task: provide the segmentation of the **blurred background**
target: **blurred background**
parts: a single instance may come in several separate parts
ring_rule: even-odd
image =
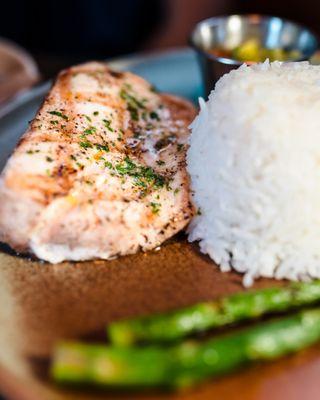
[[[10,43],[2,41],[0,48],[0,103],[21,86],[29,86],[39,80],[52,77],[61,69],[69,65],[90,59],[106,59],[134,52],[151,51],[186,45],[188,36],[195,23],[210,16],[235,13],[259,13],[280,16],[299,22],[319,33],[320,3],[313,0],[284,0],[276,2],[268,0],[138,0],[47,0],[41,3],[36,0],[12,0],[2,3],[0,18],[0,36],[15,43],[27,51],[32,57],[16,46],[13,53]],[[23,62],[25,70],[20,70]]]

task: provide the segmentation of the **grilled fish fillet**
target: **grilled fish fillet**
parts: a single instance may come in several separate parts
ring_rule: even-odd
[[[61,73],[28,130],[23,136],[1,175],[0,182],[0,240],[20,252],[31,252],[41,259],[56,263],[66,260],[110,259],[116,256],[154,248],[183,228],[189,222],[194,210],[189,198],[189,184],[185,166],[185,156],[189,132],[188,126],[195,114],[194,107],[188,102],[173,96],[156,93],[149,83],[134,74],[111,71],[105,64],[93,62],[70,68]]]

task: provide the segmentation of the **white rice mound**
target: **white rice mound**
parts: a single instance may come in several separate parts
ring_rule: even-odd
[[[200,240],[200,249],[220,265],[222,271],[228,271],[232,267],[237,271],[244,274],[244,286],[250,286],[259,276],[295,280],[307,280],[311,278],[320,278],[320,67],[304,62],[286,64],[268,61],[251,67],[244,65],[221,78],[206,103],[200,98],[201,111],[193,123],[187,162],[190,176],[194,202],[199,211],[189,227],[189,241]]]

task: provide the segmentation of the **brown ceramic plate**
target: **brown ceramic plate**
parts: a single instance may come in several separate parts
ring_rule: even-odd
[[[54,386],[47,377],[47,358],[56,340],[60,338],[85,338],[97,334],[97,338],[104,334],[105,324],[112,319],[167,310],[225,294],[243,290],[240,276],[232,273],[221,273],[207,257],[200,255],[197,246],[188,244],[182,234],[163,246],[160,251],[124,257],[108,262],[102,261],[53,265],[27,260],[3,252],[0,257],[0,302],[0,344],[1,352],[0,359],[3,369],[0,373],[0,386],[12,399],[23,400],[60,400],[83,399],[87,400],[120,398],[127,399],[137,398],[131,393],[116,395],[89,391],[85,392],[64,390]],[[149,393],[143,395],[142,399],[227,399],[260,400],[269,399],[272,392],[273,399],[317,399],[319,394],[320,348],[315,348],[271,364],[257,366],[223,379],[213,381],[189,392],[176,395]],[[255,287],[275,285],[274,281],[260,280]]]
[[[161,250],[124,257],[115,260],[51,265],[17,256],[2,246],[0,253],[0,391],[12,400],[84,400],[107,399],[178,399],[265,400],[272,396],[273,400],[312,400],[320,398],[320,347],[315,347],[277,362],[256,366],[221,379],[209,382],[188,392],[175,394],[150,392],[141,394],[125,393],[120,394],[62,389],[54,385],[47,376],[48,358],[55,342],[61,338],[85,338],[98,340],[104,333],[106,323],[114,319],[163,311],[243,290],[240,276],[234,273],[221,273],[209,258],[200,254],[197,245],[187,243],[185,236],[181,234],[162,246]],[[26,122],[34,111],[43,93],[38,90],[27,101],[12,108],[0,121],[0,145],[3,144],[2,165],[6,154],[10,151]],[[282,284],[271,280],[261,280],[256,283],[256,288]],[[148,64],[142,64],[150,75],[150,59]],[[156,74],[153,83],[157,83]]]

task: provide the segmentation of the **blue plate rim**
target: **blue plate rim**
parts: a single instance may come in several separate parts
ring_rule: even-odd
[[[119,70],[126,70],[134,67],[142,63],[150,61],[155,61],[158,59],[172,55],[183,56],[194,54],[194,51],[189,47],[179,47],[177,48],[172,48],[168,50],[163,50],[151,52],[147,52],[135,53],[120,57],[108,59],[105,60],[110,67]],[[0,120],[5,117],[17,108],[37,97],[44,96],[49,90],[53,80],[48,80],[37,85],[21,93],[14,97],[0,108]]]

